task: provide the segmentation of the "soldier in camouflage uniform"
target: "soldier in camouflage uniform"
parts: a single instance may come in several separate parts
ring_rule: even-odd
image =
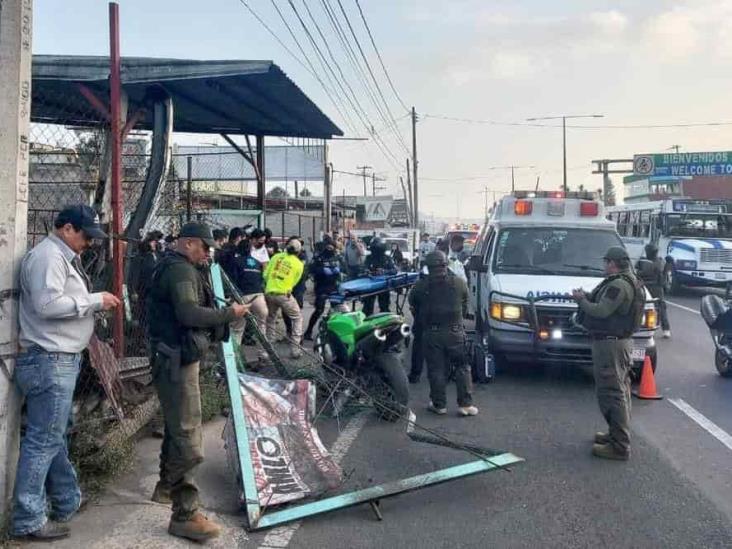
[[[608,424],[608,433],[596,433],[592,454],[605,459],[628,460],[630,453],[630,433],[629,426],[631,407],[630,378],[631,360],[631,337],[640,322],[638,314],[642,315],[645,298],[642,285],[631,272],[629,257],[623,247],[611,247],[604,256],[607,278],[587,297],[582,289],[573,290],[573,295],[580,309],[579,321],[590,333],[592,340],[592,354],[597,397],[601,412]]]
[[[446,385],[453,369],[457,389],[458,415],[465,417],[478,415],[478,408],[472,404],[471,372],[465,355],[465,335],[463,320],[467,312],[468,290],[465,281],[448,271],[446,254],[438,250],[427,255],[425,262],[429,272],[428,276],[420,280],[411,291],[408,298],[411,309],[416,313],[415,322],[422,334],[422,347],[427,364],[430,387],[430,403],[428,409],[439,415],[446,415]]]

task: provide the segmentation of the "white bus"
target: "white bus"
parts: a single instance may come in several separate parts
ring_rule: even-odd
[[[675,198],[659,201],[624,205],[608,208],[608,218],[615,222],[618,232],[634,262],[644,255],[645,244],[654,243],[659,247],[659,255],[668,260],[667,290],[673,293],[683,286],[724,286],[732,283],[732,200],[703,200],[684,198]]]

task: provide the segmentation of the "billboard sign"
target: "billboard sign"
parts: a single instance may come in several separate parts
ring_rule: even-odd
[[[363,221],[371,222],[382,221],[386,221],[389,217],[392,208],[393,198],[392,196],[378,196],[374,197],[359,197],[357,204],[364,207]]]
[[[732,152],[723,151],[709,152],[681,153],[645,154],[635,155],[633,163],[634,174],[642,176],[667,176],[678,177],[701,176],[717,176],[732,175]]]

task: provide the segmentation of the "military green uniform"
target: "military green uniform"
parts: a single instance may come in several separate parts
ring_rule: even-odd
[[[415,321],[422,333],[422,349],[427,364],[430,387],[430,398],[435,408],[446,408],[446,385],[453,368],[457,391],[458,406],[467,407],[472,405],[472,393],[470,369],[465,354],[465,336],[463,319],[467,311],[468,291],[465,281],[448,272],[443,275],[431,274],[419,281],[411,291],[408,298],[410,306],[417,314]]]
[[[160,457],[160,486],[169,490],[173,505],[173,521],[188,521],[198,509],[198,490],[193,477],[196,469],[203,460],[201,404],[199,381],[199,364],[204,358],[211,341],[227,338],[227,326],[235,317],[232,308],[215,309],[213,293],[206,278],[184,255],[174,252],[165,256],[155,269],[147,304],[148,310],[152,373],[164,417],[165,427]]]
[[[589,297],[578,301],[583,325],[589,330],[592,340],[592,354],[597,397],[601,412],[609,426],[609,439],[616,452],[627,455],[630,445],[630,432],[629,428],[631,408],[630,377],[631,363],[631,337],[634,330],[635,312],[633,306],[636,295],[635,280],[629,269],[618,274],[607,277]]]

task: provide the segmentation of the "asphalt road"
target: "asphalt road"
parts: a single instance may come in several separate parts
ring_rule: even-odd
[[[666,397],[661,401],[634,401],[632,458],[628,463],[600,461],[590,455],[592,434],[605,427],[596,405],[591,375],[586,371],[562,368],[523,368],[503,373],[493,384],[476,388],[476,402],[482,412],[477,418],[435,417],[425,411],[429,393],[426,379],[415,388],[411,402],[420,422],[455,437],[507,450],[527,460],[507,471],[492,472],[401,495],[380,503],[384,520],[378,523],[368,506],[364,505],[308,519],[297,527],[250,534],[248,544],[264,547],[469,547],[732,547],[732,435],[732,381],[718,377],[713,362],[713,346],[698,310],[700,293],[669,298],[673,339],[659,341],[660,365],[657,374],[658,389]],[[368,417],[342,462],[349,477],[347,488],[356,489],[472,460],[466,453],[411,441],[403,433],[403,426],[387,424]],[[326,440],[336,435],[331,425],[321,427]]]
[[[366,504],[263,532],[246,533],[238,504],[235,478],[227,463],[221,437],[223,418],[204,426],[205,460],[197,473],[204,511],[225,526],[221,537],[205,545],[212,548],[419,548],[573,548],[679,548],[732,547],[732,381],[718,377],[713,362],[713,346],[698,310],[699,292],[669,298],[673,339],[659,341],[658,389],[666,397],[660,401],[634,401],[632,455],[629,462],[607,462],[589,455],[593,433],[605,427],[595,401],[592,378],[588,371],[566,368],[522,368],[502,373],[492,385],[476,387],[475,400],[482,413],[475,418],[457,418],[454,413],[440,418],[425,412],[429,392],[426,379],[413,388],[412,405],[419,423],[459,440],[512,452],[527,460],[508,471],[494,471],[401,495],[380,502],[384,521],[378,521]],[[187,548],[198,545],[167,535],[170,507],[148,501],[158,476],[159,439],[145,438],[137,444],[137,460],[131,471],[113,484],[104,495],[72,521],[72,538],[52,544],[59,549]],[[338,424],[333,420],[320,420],[317,427],[325,443],[340,460],[347,478],[344,490],[354,490],[473,460],[463,452],[409,440],[403,425],[381,422],[368,410]]]

